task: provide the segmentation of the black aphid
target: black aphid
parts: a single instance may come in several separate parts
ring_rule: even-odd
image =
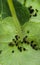
[[[20,42],[23,44],[23,41]]]
[[[29,36],[26,36],[22,39],[25,40],[27,40],[25,39]]]
[[[15,37],[17,41],[20,37],[18,35],[15,36]]]
[[[20,49],[19,45],[18,47],[18,51]]]
[[[23,38],[23,42],[26,43],[27,43],[26,38]]]
[[[15,44],[16,42],[16,40],[14,39],[12,39]]]
[[[12,53],[14,53],[14,50],[12,50]]]
[[[13,47],[15,45],[11,42],[10,41],[9,46]]]
[[[22,51],[22,47],[18,47],[18,49],[21,53]]]
[[[23,39],[23,42],[29,44],[29,40],[28,42],[26,38],[28,37],[26,35]]]
[[[35,43],[32,47],[35,49],[36,48],[36,44]]]
[[[36,12],[38,12],[37,8],[36,10],[35,8]]]
[[[32,39],[31,43],[35,42],[33,41]]]
[[[34,48],[35,47],[38,45],[34,44]]]
[[[16,43],[16,46],[18,46],[18,43]]]
[[[26,34],[25,38],[29,37],[27,36]]]
[[[32,8],[32,6],[28,7],[31,8]]]
[[[37,15],[37,13],[36,13],[32,16],[36,17]]]
[[[33,7],[31,6],[27,8],[29,9],[29,10]]]
[[[30,9],[30,13],[31,15],[34,11],[34,9]]]
[[[2,50],[0,50],[0,55],[2,52]]]
[[[31,43],[31,47],[36,50],[37,49],[36,46],[38,45],[34,44]]]
[[[29,33],[29,30],[26,32]]]
[[[26,48],[23,48],[24,51],[26,51]]]
[[[35,50],[38,50],[38,48],[35,48]]]

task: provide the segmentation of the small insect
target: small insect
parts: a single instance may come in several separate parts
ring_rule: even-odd
[[[18,46],[18,43],[16,43],[16,46]]]
[[[14,53],[14,50],[12,50],[12,53]]]
[[[18,47],[18,49],[21,53],[22,51],[22,47]]]
[[[29,44],[29,41],[27,41],[27,36],[26,35],[23,39],[23,42]]]
[[[31,43],[35,42],[33,41],[32,39]]]
[[[15,45],[11,42],[10,41],[9,46],[13,47]]]
[[[26,35],[23,39],[23,42],[26,43],[27,36]]]
[[[26,32],[29,33],[29,30]]]
[[[34,11],[34,9],[30,9],[30,13],[31,15]]]
[[[24,51],[26,51],[26,48],[23,48]]]
[[[32,9],[32,6],[31,6],[27,8],[29,9],[28,10]]]
[[[18,35],[15,36],[15,37],[17,41],[20,37]]]
[[[23,41],[20,42],[23,44]]]
[[[12,39],[15,44],[16,42],[16,40],[14,39]]]
[[[32,16],[36,17],[37,15],[37,13],[36,13]]]
[[[35,8],[36,12],[38,12],[37,8],[36,10]]]

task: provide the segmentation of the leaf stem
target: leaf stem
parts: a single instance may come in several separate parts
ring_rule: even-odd
[[[14,5],[12,0],[7,0],[11,13],[14,21],[14,23],[17,29],[19,34],[21,34],[21,26],[17,17],[15,10]],[[19,13],[19,15],[20,15],[20,14]]]

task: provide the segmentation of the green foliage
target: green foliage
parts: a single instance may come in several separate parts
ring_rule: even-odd
[[[24,4],[24,0],[0,0],[0,65],[40,65],[40,0],[39,1],[37,0],[26,0],[25,5]],[[33,17],[33,15],[30,19],[30,14],[28,8],[31,4],[33,8],[34,9],[38,9],[37,17]],[[24,41],[22,45],[20,41],[23,41],[23,39],[27,34],[27,40],[29,43],[29,44],[25,44],[25,43]],[[20,47],[21,45],[22,49],[22,51],[21,53],[18,49],[18,46],[17,47],[15,42],[13,42],[13,40],[14,38]],[[33,49],[31,46],[30,43],[31,45],[31,41],[34,41],[33,44],[36,44],[38,49],[38,50]],[[16,35],[19,35],[20,37],[20,39],[18,40],[15,39],[15,34]],[[9,46],[10,41],[11,43],[12,41],[14,45],[15,46],[10,47],[12,46]],[[23,51],[23,48],[26,48],[26,51]]]
[[[9,7],[7,3],[7,0],[0,0],[0,16],[2,20],[4,18],[12,15],[11,14]]]
[[[26,22],[28,22],[30,18],[30,14],[28,8],[24,6],[20,3],[17,1],[13,0],[15,9],[16,11],[17,16],[19,20],[19,21],[21,24],[22,25]]]

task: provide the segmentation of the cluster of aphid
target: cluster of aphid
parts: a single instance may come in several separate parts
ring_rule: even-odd
[[[30,43],[27,39],[28,36],[26,35],[21,42],[21,40],[18,40],[21,38],[17,35],[15,36],[16,40],[14,38],[13,41],[15,43],[14,45],[11,41],[9,44],[9,46],[13,47],[15,44],[20,52],[28,50],[25,48],[21,46],[23,45],[19,46],[19,44],[30,44],[31,47],[36,50],[39,50],[40,48],[39,49],[36,43],[35,45],[33,39]],[[11,52],[14,53],[14,50]],[[29,31],[26,32],[29,33]]]
[[[23,47],[18,44],[23,44],[23,42],[27,43],[25,42],[27,41],[22,41],[18,40],[21,38],[17,35],[14,37],[16,38],[11,40],[14,42],[10,42],[9,45],[11,47],[16,46],[21,53],[23,49],[25,52],[26,50],[27,49]],[[12,53],[14,53],[14,50],[12,50]]]
[[[30,13],[30,18],[31,16],[36,17],[37,15],[38,10],[36,8],[35,11],[32,7],[33,6],[28,7],[28,9]]]
[[[25,36],[23,39],[23,41],[18,40],[21,38],[17,35],[14,37],[16,38],[11,40],[14,41],[9,43],[9,45],[8,43],[9,47],[14,47],[16,44],[16,46],[20,52],[24,51],[28,50],[27,49],[21,46],[18,45],[21,44],[30,44],[31,47],[36,50],[39,50],[40,48],[37,47],[37,44],[34,44],[34,43],[33,39],[30,43],[27,39],[28,36]],[[0,55],[2,52],[2,50],[0,50]],[[14,53],[14,50],[12,50],[12,53]],[[29,33],[29,31],[26,32]]]

